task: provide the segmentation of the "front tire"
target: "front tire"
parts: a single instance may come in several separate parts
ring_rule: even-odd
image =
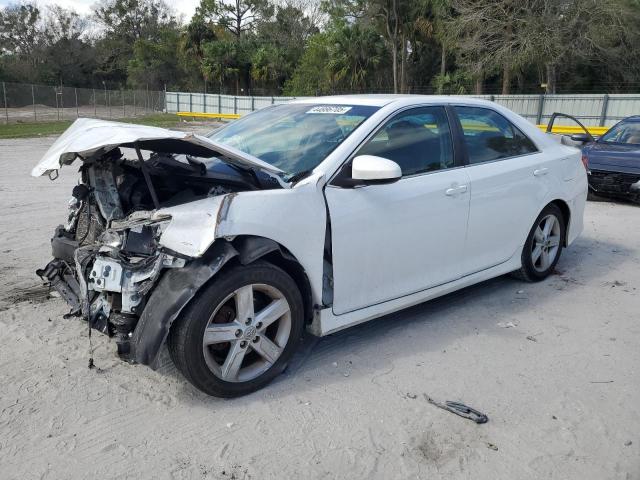
[[[303,333],[304,321],[302,297],[293,279],[281,269],[267,262],[258,262],[249,265],[234,267],[222,273],[209,285],[202,290],[172,327],[168,341],[170,354],[178,369],[194,386],[206,393],[218,397],[235,397],[250,393],[263,387],[284,370],[290,358],[299,345]]]
[[[521,261],[522,267],[512,274],[516,277],[527,282],[535,282],[543,280],[551,274],[559,260],[562,251],[566,228],[563,215],[560,209],[554,204],[549,204],[539,215],[530,231],[522,251]]]

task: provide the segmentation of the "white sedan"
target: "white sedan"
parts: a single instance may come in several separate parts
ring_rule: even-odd
[[[512,271],[525,281],[541,281],[552,272],[563,250],[581,233],[588,180],[580,152],[543,133],[520,116],[491,102],[451,97],[366,95],[313,98],[259,110],[204,137],[139,125],[81,119],[59,138],[31,174],[55,177],[60,166],[80,159],[80,181],[73,191],[66,223],[57,228],[52,240],[53,260],[37,273],[55,287],[77,315],[89,322],[91,327],[115,337],[119,355],[129,361],[157,367],[160,349],[166,343],[177,367],[192,384],[210,395],[228,397],[246,394],[264,386],[284,369],[306,331],[322,336]]]

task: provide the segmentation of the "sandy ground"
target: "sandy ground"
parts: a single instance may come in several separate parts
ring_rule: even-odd
[[[87,369],[87,329],[78,319],[62,319],[67,309],[60,298],[47,298],[33,272],[49,260],[49,238],[55,226],[62,221],[76,171],[67,167],[56,182],[28,177],[29,171],[53,139],[0,140],[0,341],[0,479],[142,478],[167,479],[207,478],[226,479],[298,478],[597,479],[640,479],[640,207],[606,202],[587,204],[585,234],[563,254],[556,274],[541,284],[524,284],[504,276],[400,313],[321,339],[309,338],[286,373],[264,391],[230,401],[210,398],[194,389],[178,375],[169,360],[159,372],[118,361],[114,343],[106,337],[95,334],[97,371]],[[424,396],[461,401],[489,414],[489,424],[478,425],[427,404]]]

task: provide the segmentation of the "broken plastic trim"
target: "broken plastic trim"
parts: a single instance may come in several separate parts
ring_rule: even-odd
[[[239,254],[230,243],[222,241],[216,243],[205,256],[189,263],[182,268],[170,269],[160,278],[148,300],[131,338],[129,360],[149,366],[154,370],[158,367],[157,361],[160,350],[168,334],[172,324],[201,288],[232,258]]]
[[[471,420],[478,424],[488,423],[488,416],[478,411],[459,402],[447,401],[444,404],[433,399],[425,394],[426,400],[437,407],[448,411],[457,415]]]

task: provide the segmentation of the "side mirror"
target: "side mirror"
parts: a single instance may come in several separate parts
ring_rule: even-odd
[[[392,183],[400,179],[402,175],[401,167],[395,162],[385,158],[369,155],[361,155],[354,158],[352,162],[352,180],[360,181],[364,184],[377,184]]]
[[[575,142],[584,143],[588,143],[594,140],[592,136],[586,133],[580,133],[578,134],[574,134],[570,135],[570,139]]]

